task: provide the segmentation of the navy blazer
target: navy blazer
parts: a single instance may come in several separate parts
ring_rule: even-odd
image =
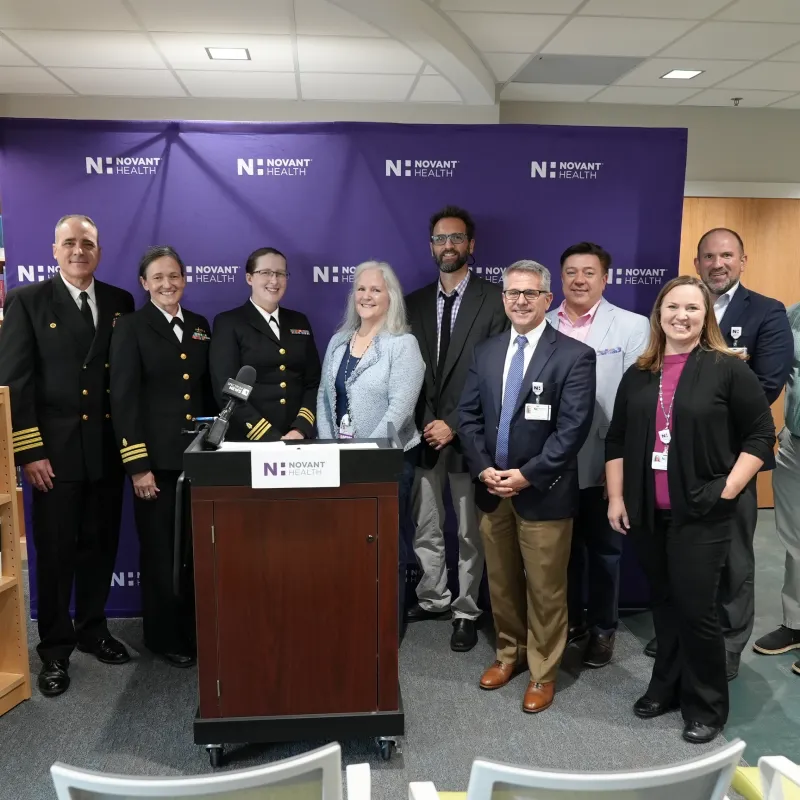
[[[785,385],[792,367],[794,355],[794,341],[784,305],[778,300],[757,293],[740,284],[720,321],[720,328],[728,346],[733,346],[734,340],[730,333],[732,327],[741,327],[741,333],[736,346],[746,347],[750,358],[747,362],[758,378],[764,390],[770,405],[777,399]]]
[[[550,325],[546,325],[526,371],[511,423],[508,467],[519,469],[531,485],[511,499],[517,512],[525,520],[556,520],[577,515],[579,495],[577,456],[589,433],[594,412],[596,381],[596,357],[594,349],[562,334]],[[459,433],[471,474],[476,482],[476,503],[481,511],[492,512],[501,499],[489,493],[477,477],[485,468],[494,467],[502,400],[503,371],[511,333],[505,332],[477,345],[459,406]],[[536,402],[532,390],[532,382],[541,382],[543,386],[540,402],[551,406],[550,421],[525,419],[524,404]]]

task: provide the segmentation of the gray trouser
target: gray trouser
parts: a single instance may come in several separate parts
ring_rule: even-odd
[[[720,620],[724,635],[726,651],[733,653],[742,653],[752,633],[754,622],[754,588],[755,560],[753,544],[758,512],[756,477],[753,478],[740,495],[733,521],[733,532],[728,557],[723,569],[718,594]]]
[[[779,538],[786,551],[784,582],[782,592],[783,622],[785,626],[795,630],[800,630],[800,439],[793,436],[785,427],[779,434],[779,449],[777,455],[777,466],[773,473],[773,484],[776,527]]]
[[[451,607],[456,618],[476,619],[480,614],[477,599],[484,566],[484,552],[479,530],[474,498],[474,488],[469,473],[463,471],[463,459],[450,448],[446,448],[440,455],[433,469],[416,468],[412,497],[413,513],[416,525],[413,548],[423,574],[417,588],[417,598],[421,607],[428,611],[443,611]],[[451,594],[447,586],[447,574],[445,553],[444,524],[445,517],[444,500],[445,482],[449,480],[452,500],[458,523],[458,565],[459,595],[451,604]]]

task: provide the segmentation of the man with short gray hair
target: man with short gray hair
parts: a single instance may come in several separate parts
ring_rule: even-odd
[[[595,398],[595,350],[560,333],[544,319],[552,299],[549,270],[537,262],[525,260],[513,263],[503,274],[504,307],[513,329],[477,344],[459,408],[459,432],[471,474],[477,482],[476,503],[481,513],[480,530],[484,545],[496,635],[496,662],[484,672],[479,685],[486,690],[500,688],[526,665],[531,677],[521,705],[528,714],[543,711],[553,703],[557,672],[567,640],[567,574],[573,519],[578,510],[579,494],[577,456],[591,428]]]

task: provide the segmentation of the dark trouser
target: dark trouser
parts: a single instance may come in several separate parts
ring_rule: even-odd
[[[607,519],[608,501],[603,497],[604,487],[590,487],[580,491],[579,513],[574,522],[568,574],[568,604],[570,627],[585,623],[593,632],[608,634],[616,630],[618,623],[618,602],[620,579],[620,563],[623,546],[623,536],[611,528]],[[588,573],[588,593],[584,599],[584,583]]]
[[[398,573],[399,607],[400,623],[399,630],[402,631],[405,606],[406,590],[406,571],[413,545],[414,535],[414,523],[412,510],[411,497],[415,473],[415,468],[419,462],[419,445],[404,453],[403,470],[399,481],[398,492],[399,518],[399,549]]]
[[[156,500],[145,500],[134,497],[134,513],[140,546],[140,577],[144,641],[146,646],[153,652],[190,654],[193,622],[191,604],[175,596],[173,579],[176,496],[176,485],[180,473],[176,471],[154,471],[155,479],[159,492]]]
[[[754,576],[755,570],[754,537],[758,514],[757,481],[754,477],[739,497],[733,523],[733,535],[727,560],[723,569],[718,595],[719,611],[727,651],[738,654],[743,651],[752,633],[754,622]]]
[[[735,525],[734,519],[704,519],[677,525],[672,523],[670,511],[656,511],[654,529],[634,528],[631,533],[636,552],[650,583],[654,625],[659,647],[646,696],[665,704],[679,699],[684,720],[723,726],[728,717],[728,690],[724,641],[717,608],[717,594],[724,562],[729,552]]]
[[[46,492],[33,489],[32,524],[37,560],[39,655],[43,661],[68,658],[77,643],[91,645],[108,634],[105,609],[118,547],[122,502],[122,475],[117,478],[94,482],[53,480],[53,489]],[[69,609],[73,583],[75,587],[75,621],[73,625]]]

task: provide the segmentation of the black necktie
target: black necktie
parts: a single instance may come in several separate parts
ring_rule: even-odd
[[[270,323],[274,326],[274,332],[276,337],[280,339],[280,329],[278,321],[275,317],[271,316],[269,318]]]
[[[176,316],[171,320],[171,325],[173,328],[173,330],[178,338],[181,339],[181,336],[178,334],[181,334],[183,330],[183,323],[181,319]]]
[[[80,310],[81,315],[93,334],[95,333],[95,326],[91,310],[88,303],[88,294],[86,291],[82,291],[79,296],[81,301]]]
[[[449,296],[440,291],[439,296],[444,299],[444,304],[439,339],[439,344],[436,375],[437,388],[440,386],[443,375],[446,358],[451,338],[452,316],[453,306],[459,293],[454,292]]]

